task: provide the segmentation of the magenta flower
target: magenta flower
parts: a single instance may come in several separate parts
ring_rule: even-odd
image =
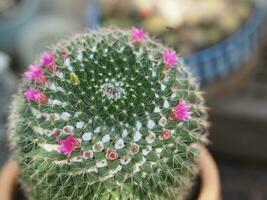
[[[48,52],[44,53],[44,54],[42,58],[42,61],[43,65],[49,69],[54,73],[56,72],[56,57],[54,53],[52,52]]]
[[[165,67],[168,69],[172,68],[173,66],[177,64],[178,60],[178,56],[177,56],[175,51],[173,50],[168,49],[164,51],[163,60],[164,58]]]
[[[29,67],[28,71],[23,74],[30,80],[33,80],[37,82],[38,84],[45,85],[47,82],[47,78],[42,69],[41,70],[41,66],[38,64],[31,64],[33,65],[29,65]]]
[[[177,106],[173,109],[170,118],[171,116],[171,119],[175,120],[186,121],[192,119],[190,110],[192,106],[191,104],[187,104],[183,101],[180,101]]]
[[[70,157],[73,151],[78,148],[80,144],[78,140],[76,140],[78,139],[72,136],[73,135],[68,135],[68,137],[64,140],[60,140],[59,142],[61,146],[59,147],[59,151],[66,154],[69,158]]]
[[[142,43],[144,41],[146,34],[146,33],[141,27],[140,29],[135,27],[133,27],[132,30],[132,40],[134,43],[137,42]]]
[[[38,102],[36,103],[47,104],[48,102],[48,96],[42,92],[37,89],[30,87],[24,94],[25,96],[28,100]]]

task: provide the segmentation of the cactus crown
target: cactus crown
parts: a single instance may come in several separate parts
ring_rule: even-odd
[[[66,200],[99,199],[103,200],[120,199],[176,199],[180,194],[181,188],[187,184],[195,173],[197,167],[194,161],[198,154],[191,144],[201,143],[206,123],[204,115],[205,111],[202,98],[194,81],[173,50],[168,49],[153,40],[141,29],[134,28],[130,31],[125,31],[113,29],[102,29],[76,35],[52,48],[51,52],[45,53],[40,61],[30,65],[16,98],[10,118],[10,129],[15,158],[21,166],[21,183],[31,190],[29,195],[37,200]]]

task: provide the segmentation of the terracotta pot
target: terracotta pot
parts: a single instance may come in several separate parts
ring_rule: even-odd
[[[200,171],[201,185],[199,195],[197,200],[221,200],[221,196],[220,181],[218,170],[214,160],[211,155],[206,148],[200,147],[201,151],[199,162],[200,167]],[[16,162],[11,160],[6,163],[2,170],[0,177],[0,200],[13,200],[13,196],[15,192],[18,188],[18,182],[19,168]]]

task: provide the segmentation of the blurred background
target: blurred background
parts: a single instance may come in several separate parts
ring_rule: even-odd
[[[267,56],[266,26],[267,0],[146,0],[56,0],[0,0],[0,157],[0,167],[8,157],[8,151],[6,139],[6,123],[9,104],[23,71],[50,45],[67,34],[82,31],[86,28],[95,28],[103,26],[118,26],[126,28],[137,27],[142,27],[157,39],[174,48],[183,58],[197,78],[204,92],[210,111],[210,120],[211,124],[209,148],[216,159],[219,169],[222,183],[223,199],[232,200],[267,200],[267,194]]]

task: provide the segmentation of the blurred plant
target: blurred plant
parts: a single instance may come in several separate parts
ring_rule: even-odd
[[[154,1],[134,0],[128,1],[116,0],[116,2],[112,1],[103,1],[102,7],[103,13],[103,23],[105,26],[114,25],[125,27],[130,27],[133,25],[137,25],[143,27],[162,39],[167,45],[172,45],[177,44],[176,46],[182,54],[187,54],[195,52],[213,45],[236,32],[247,20],[255,6],[255,0],[238,0],[234,1],[228,0],[220,0],[216,1],[212,0],[162,0]]]
[[[10,57],[6,54],[0,51],[0,100],[0,106],[1,104],[0,111],[0,141],[1,143],[6,131],[5,126],[8,112],[6,108],[7,108],[12,97],[16,90],[17,78],[14,73],[10,70],[10,61],[11,61]],[[0,161],[1,163],[1,158]]]

